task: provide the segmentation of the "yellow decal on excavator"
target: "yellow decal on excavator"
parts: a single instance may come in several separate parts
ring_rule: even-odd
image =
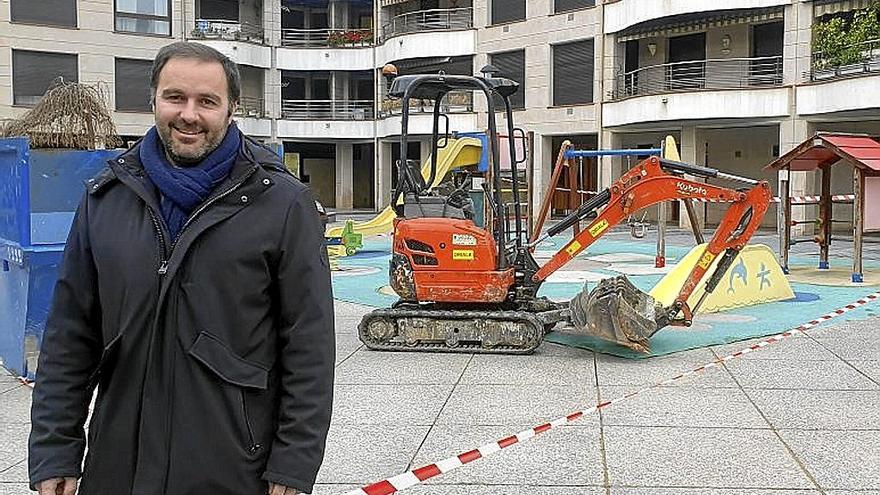
[[[701,258],[698,264],[701,268],[706,269],[710,266],[715,257],[715,255],[708,251],[706,251]]]
[[[573,256],[580,250],[581,246],[581,245],[577,240],[573,240],[565,249],[565,252],[571,256]]]
[[[453,250],[453,260],[459,260],[470,261],[474,260],[474,250]]]
[[[589,231],[593,238],[597,237],[609,227],[609,222],[605,219],[603,219],[597,223],[589,228]]]

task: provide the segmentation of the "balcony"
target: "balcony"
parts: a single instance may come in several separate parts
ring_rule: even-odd
[[[473,25],[473,7],[466,8],[436,9],[417,11],[400,14],[390,19],[390,21],[383,25],[382,30],[384,39],[411,33],[431,31],[447,31],[471,29]]]
[[[615,87],[610,96],[615,100],[629,97],[678,92],[705,90],[745,89],[782,85],[782,73],[783,69],[782,56],[763,57],[716,59],[669,63],[644,67],[628,72],[620,73],[616,76]]]
[[[263,99],[255,97],[241,97],[239,105],[235,113],[235,115],[239,117],[255,118],[259,119],[268,117],[266,112]]]
[[[808,75],[810,81],[818,81],[875,73],[880,73],[880,39],[874,39],[865,42],[847,45],[833,52],[815,52],[812,56],[811,70]]]
[[[474,101],[473,92],[469,91],[455,91],[448,94],[441,103],[441,111],[448,114],[463,113],[470,113],[474,111]],[[397,99],[385,98],[382,102],[381,108],[379,112],[379,118],[385,118],[402,114],[402,99]],[[432,113],[434,108],[434,100],[427,100],[411,99],[409,103],[409,110],[411,115],[423,113]]]
[[[373,31],[369,29],[332,29],[328,28],[320,29],[301,29],[287,28],[282,30],[281,46],[292,48],[354,48],[367,47],[373,45]]]
[[[373,108],[375,103],[371,100],[282,100],[282,119],[293,120],[330,120],[355,121],[372,120],[374,113]]]
[[[196,19],[194,28],[191,34],[192,38],[203,39],[215,39],[229,41],[244,41],[261,44],[265,43],[264,31],[262,27],[245,22],[232,21],[226,20],[200,19]]]

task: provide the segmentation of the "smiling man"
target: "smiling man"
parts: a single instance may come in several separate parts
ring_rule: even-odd
[[[153,63],[151,86],[156,126],[89,183],[71,228],[43,339],[33,400],[29,463],[31,486],[44,495],[85,495],[288,495],[311,491],[322,458],[331,412],[335,344],[332,297],[323,234],[313,198],[308,189],[289,174],[277,156],[240,133],[232,119],[240,97],[240,78],[236,65],[216,50],[196,43],[178,42],[162,48]],[[86,437],[84,427],[94,389],[98,392]]]

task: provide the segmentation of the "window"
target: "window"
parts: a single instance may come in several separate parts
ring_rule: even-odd
[[[149,85],[150,81],[152,61],[117,58],[115,62],[115,100],[116,110],[146,112],[150,112],[150,90]]]
[[[595,0],[555,0],[555,8],[554,13],[561,13],[595,6]]]
[[[12,50],[13,92],[13,105],[34,106],[47,90],[59,77],[66,82],[78,82],[78,55],[17,50]]]
[[[517,109],[525,108],[525,50],[514,51],[490,55],[489,63],[499,69],[499,76],[511,79],[519,83],[520,86],[517,92],[510,96],[510,100],[512,108]],[[498,110],[503,112],[503,106],[499,106]],[[500,101],[496,101],[496,105],[503,105]]]
[[[568,105],[589,103],[593,102],[594,60],[594,39],[580,41],[556,45],[552,47],[553,59],[553,105]]]
[[[525,20],[526,14],[526,0],[491,0],[491,24],[497,24]]]
[[[115,21],[116,31],[147,34],[164,35],[171,35],[171,0],[116,0]]]
[[[15,22],[70,27],[77,27],[77,9],[76,0],[11,0],[11,21]]]

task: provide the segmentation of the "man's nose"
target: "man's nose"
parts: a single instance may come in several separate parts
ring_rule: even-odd
[[[192,100],[188,100],[187,102],[181,110],[180,114],[180,118],[187,122],[193,122],[197,120],[198,116],[196,102]]]

